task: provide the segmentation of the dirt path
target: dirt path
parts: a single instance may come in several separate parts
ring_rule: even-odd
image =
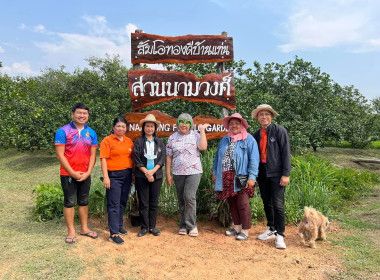
[[[118,246],[109,242],[106,221],[102,220],[92,221],[92,226],[99,230],[100,236],[97,240],[81,237],[73,249],[73,253],[81,258],[85,267],[82,279],[242,279],[327,279],[328,275],[334,274],[341,271],[342,267],[334,250],[329,241],[317,242],[317,250],[300,246],[296,226],[288,226],[286,232],[286,242],[289,249],[279,250],[274,247],[274,240],[264,241],[258,241],[255,237],[265,229],[265,225],[261,224],[251,228],[249,241],[243,242],[236,241],[233,237],[224,236],[225,229],[212,222],[198,224],[200,235],[196,238],[177,235],[178,227],[175,220],[159,217],[157,225],[163,233],[158,237],[147,235],[140,238],[136,236],[140,228],[128,226],[128,236],[124,238],[124,245]],[[333,223],[328,231],[338,231],[337,225]]]

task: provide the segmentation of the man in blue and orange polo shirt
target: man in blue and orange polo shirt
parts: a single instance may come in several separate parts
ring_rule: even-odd
[[[91,173],[95,164],[97,147],[98,145],[96,132],[86,125],[89,117],[89,109],[84,103],[76,103],[72,109],[72,122],[58,129],[55,138],[56,155],[61,165],[60,172],[61,183],[64,195],[64,203],[63,212],[68,229],[68,234],[65,240],[66,243],[72,244],[77,241],[74,225],[74,221],[75,211],[74,207],[76,202],[78,203],[78,210],[81,226],[80,234],[94,239],[98,237],[96,232],[89,230],[87,223],[88,219],[88,199],[91,182]]]

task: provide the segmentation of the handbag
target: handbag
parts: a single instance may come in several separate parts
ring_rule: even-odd
[[[235,175],[236,182],[236,186],[241,189],[244,189],[246,186],[248,179],[248,175]]]

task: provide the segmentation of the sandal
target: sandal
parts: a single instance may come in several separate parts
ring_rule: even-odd
[[[177,233],[180,235],[187,235],[187,231],[186,228],[180,228],[179,232]]]
[[[198,235],[198,230],[196,226],[195,228],[194,228],[189,232],[189,236],[193,237],[197,237]]]
[[[72,244],[76,243],[77,239],[77,237],[76,236],[72,237],[68,237],[68,235],[65,239],[65,242],[68,244]]]
[[[81,234],[83,233],[80,233],[80,235],[92,238],[93,239],[99,238],[98,237],[98,236],[96,232],[92,231],[89,232]],[[95,236],[93,235],[96,234]]]

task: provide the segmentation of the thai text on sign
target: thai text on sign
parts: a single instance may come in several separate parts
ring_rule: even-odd
[[[157,133],[158,137],[168,137],[176,131],[177,131],[177,119],[161,112],[157,110],[143,113],[127,113],[125,116],[128,123],[126,136],[130,137],[133,141],[140,137],[141,137],[141,131],[142,127],[140,127],[139,122],[146,117],[147,114],[151,114],[155,115],[156,119],[162,123],[158,126]],[[227,133],[227,131],[222,124],[222,120],[211,116],[200,115],[193,118],[194,122],[195,129],[199,131],[198,126],[201,124],[209,123],[210,125],[206,130],[206,135],[208,140],[224,137]]]
[[[201,63],[220,62],[233,61],[233,41],[232,37],[227,37],[220,35],[190,35],[174,37],[162,36],[144,33],[132,33],[131,42],[131,58],[133,64],[140,63],[181,63],[185,64],[190,63]]]
[[[198,102],[211,102],[234,110],[236,109],[235,98],[235,89],[234,85],[233,72],[224,73],[218,75],[214,73],[206,75],[203,79],[198,79],[195,74],[184,72],[167,71],[153,70],[139,70],[128,72],[129,87],[133,110],[138,110],[150,105],[178,98]]]

